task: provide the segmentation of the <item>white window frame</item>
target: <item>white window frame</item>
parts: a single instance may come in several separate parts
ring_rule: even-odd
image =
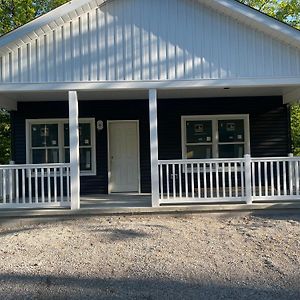
[[[64,160],[64,154],[65,148],[63,137],[64,139],[64,124],[69,124],[69,119],[62,119],[59,118],[55,119],[26,119],[26,163],[31,165],[31,152],[32,146],[31,126],[34,124],[58,124],[58,137],[59,159],[59,163],[64,163],[63,158]],[[91,145],[92,153],[91,157],[92,169],[89,171],[80,171],[80,176],[95,176],[97,168],[96,163],[96,139],[95,122],[95,118],[80,118],[78,123],[87,123],[91,125]]]
[[[182,142],[182,159],[187,159],[186,142],[186,121],[212,121],[212,143],[206,143],[208,144],[212,144],[212,159],[219,158],[219,154],[218,147],[219,144],[244,144],[244,154],[250,154],[250,131],[249,118],[249,114],[228,114],[224,115],[190,115],[181,117],[181,126],[182,134],[181,132]],[[229,143],[231,142],[221,143],[219,142],[218,123],[221,120],[244,120],[244,142],[235,142]]]

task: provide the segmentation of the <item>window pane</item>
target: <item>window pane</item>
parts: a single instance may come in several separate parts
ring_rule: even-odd
[[[90,146],[91,144],[91,125],[87,123],[81,123],[83,124],[79,124],[79,132],[80,146]],[[64,146],[69,146],[69,124],[64,124]]]
[[[200,121],[187,121],[186,124],[186,135],[187,143],[208,143],[212,142],[212,121],[204,121],[198,120]]]
[[[33,124],[31,128],[32,128],[32,147],[54,147],[58,146],[58,125],[56,124]]]
[[[220,120],[219,122],[218,120],[219,140],[221,142],[243,142],[244,140],[244,120]]]
[[[33,150],[32,151],[32,162],[33,164],[50,163],[58,163],[59,161],[59,150],[57,149],[35,149]]]
[[[243,144],[239,144],[231,145],[233,144],[229,144],[227,145],[219,145],[219,157],[222,158],[239,158],[244,156],[244,146]]]
[[[91,161],[91,149],[87,148],[81,148],[80,151],[80,170],[87,171],[88,171],[92,170]]]
[[[64,124],[64,146],[67,146],[68,148],[69,144],[69,124]]]
[[[42,149],[37,149],[39,150],[32,150],[32,163],[35,164],[46,163],[46,150]]]
[[[90,124],[84,123],[85,124],[81,124],[80,123],[79,128],[80,146],[90,146],[91,144],[91,128]]]
[[[69,148],[65,148],[64,151],[64,162],[66,163],[70,163],[70,149]]]
[[[80,148],[80,170],[83,171],[90,171],[92,170],[91,157],[91,149],[89,148]],[[65,159],[65,163],[69,163],[70,161],[70,150],[69,148],[65,148],[64,151]]]
[[[187,158],[190,159],[201,159],[212,158],[212,146],[208,145],[204,145],[202,146],[199,145],[195,146],[187,146]]]

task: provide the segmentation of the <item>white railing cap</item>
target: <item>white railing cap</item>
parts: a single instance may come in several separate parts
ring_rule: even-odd
[[[59,168],[64,167],[69,168],[71,164],[67,163],[54,163],[52,164],[24,164],[6,165],[0,165],[0,169],[34,169],[51,168]]]

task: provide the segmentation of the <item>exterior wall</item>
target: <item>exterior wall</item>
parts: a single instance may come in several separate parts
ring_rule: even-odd
[[[182,152],[181,147],[181,115],[237,114],[250,114],[251,155],[255,157],[280,156],[286,156],[289,151],[290,143],[288,131],[288,111],[286,106],[282,105],[282,97],[260,97],[256,98],[193,99],[158,100],[159,159],[181,159]],[[140,148],[141,184],[142,192],[150,192],[150,158],[148,100],[121,101],[85,101],[79,102],[79,109],[80,117],[92,117],[98,120],[103,120],[105,125],[104,130],[96,133],[97,176],[81,177],[81,193],[107,193],[107,120],[140,120]],[[26,163],[25,119],[44,118],[68,118],[68,107],[67,102],[47,102],[45,103],[19,103],[17,112],[12,113],[14,159],[16,163]]]
[[[79,117],[82,118],[88,117],[103,121],[105,125],[103,131],[96,131],[96,152],[97,176],[91,176],[81,177],[81,191],[83,194],[88,193],[107,193],[108,188],[107,139],[107,120],[140,120],[140,157],[141,179],[141,188],[142,192],[146,192],[150,191],[150,156],[148,102],[144,100],[136,101],[127,101],[87,101],[79,102]],[[68,102],[47,102],[45,103],[20,103],[18,107],[18,111],[12,114],[12,120],[15,136],[13,146],[15,155],[14,159],[17,164],[26,163],[26,157],[25,120],[39,118],[68,118]]]
[[[0,83],[34,83],[112,81],[137,80],[214,79],[300,77],[300,49],[274,36],[268,34],[195,0],[114,0],[80,13],[68,21],[38,37],[33,33],[29,39],[0,57]]]
[[[196,100],[159,100],[158,105],[159,118],[158,122],[159,132],[159,155],[160,159],[180,159],[182,154],[181,135],[181,115],[240,114],[249,114],[250,124],[250,136],[251,156],[257,157],[287,156],[290,150],[288,111],[286,106],[282,104],[282,97],[258,97],[256,98],[223,98],[211,99],[208,101],[204,99]]]

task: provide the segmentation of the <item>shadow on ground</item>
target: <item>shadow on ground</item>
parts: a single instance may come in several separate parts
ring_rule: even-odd
[[[206,299],[271,299],[300,299],[300,291],[292,289],[267,288],[251,287],[251,281],[248,286],[240,283],[229,282],[227,286],[215,283],[190,283],[179,280],[151,279],[129,279],[125,278],[117,279],[111,279],[64,276],[43,276],[12,274],[0,274],[0,298],[3,299],[103,299]],[[294,283],[299,281],[299,278],[293,280]]]

